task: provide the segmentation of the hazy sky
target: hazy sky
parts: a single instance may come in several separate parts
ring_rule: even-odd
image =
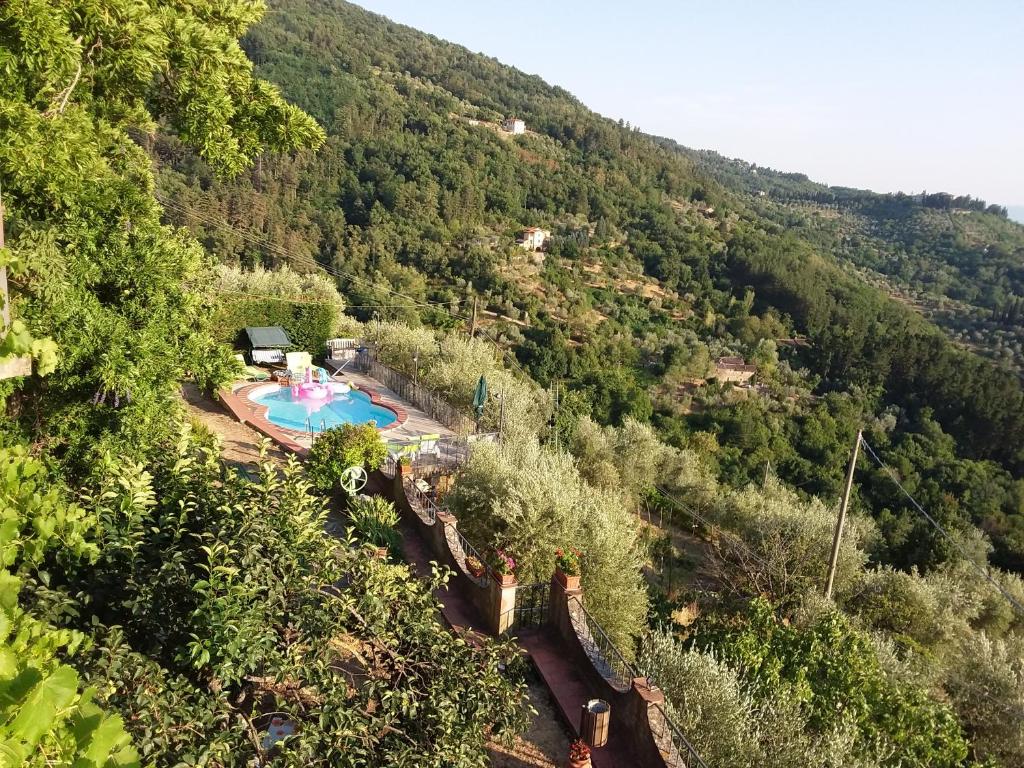
[[[695,148],[707,148],[781,170],[805,172],[817,181],[886,191],[943,191],[972,194],[1000,204],[1024,204],[1024,0],[766,0],[746,2],[735,0],[634,0],[627,2],[560,0],[360,0],[364,7],[501,60],[569,90],[596,111]]]

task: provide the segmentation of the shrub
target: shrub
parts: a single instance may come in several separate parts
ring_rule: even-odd
[[[971,736],[974,749],[979,759],[997,761],[1005,766],[1024,765],[1024,658],[1020,642],[1016,648],[1002,640],[991,640],[983,634],[965,636],[961,642],[956,664],[951,664],[946,687],[952,698],[953,705]]]
[[[560,548],[556,550],[556,567],[564,574],[570,576],[576,576],[580,575],[581,569],[581,558],[582,554],[579,549],[571,548],[566,549]]]
[[[387,547],[392,553],[398,555],[401,538],[397,528],[399,521],[399,515],[391,502],[381,497],[361,495],[349,501],[348,514],[352,527],[359,538],[376,547]]]
[[[716,657],[736,671],[757,702],[794,702],[806,723],[805,732],[813,737],[847,744],[852,758],[886,765],[959,766],[968,755],[968,743],[951,707],[930,697],[926,689],[911,682],[890,678],[882,667],[871,638],[836,609],[821,614],[811,625],[800,627],[777,615],[769,603],[758,597],[740,615],[715,615],[702,621],[691,638],[695,647],[708,653],[713,649]],[[830,763],[818,759],[804,764],[822,765]],[[837,765],[852,764],[849,759]]]
[[[619,495],[610,490],[597,490],[582,480],[570,456],[542,448],[535,439],[508,440],[501,445],[476,444],[447,501],[469,538],[481,544],[506,545],[516,554],[518,579],[524,583],[544,581],[551,577],[552,553],[560,546],[586,547],[588,568],[581,578],[588,608],[624,653],[631,655],[633,638],[644,629],[648,607],[647,592],[641,571],[642,555],[636,519]]]
[[[516,561],[503,549],[499,548],[494,551],[492,560],[494,569],[498,574],[507,575],[513,574],[516,566]]]
[[[322,491],[330,491],[336,486],[343,471],[352,466],[360,466],[371,472],[380,467],[387,455],[387,448],[373,424],[346,425],[326,430],[317,437],[310,451],[306,466],[308,475],[313,484]]]
[[[234,343],[246,326],[263,326],[280,325],[285,329],[295,346],[317,355],[323,352],[327,340],[335,335],[340,327],[344,303],[331,279],[321,274],[299,274],[286,267],[271,271],[260,268],[248,271],[220,264],[217,269],[214,287],[218,296],[214,325],[219,341]]]

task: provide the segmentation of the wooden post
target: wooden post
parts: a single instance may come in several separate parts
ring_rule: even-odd
[[[499,421],[498,440],[500,444],[503,440],[503,436],[505,413],[505,397],[504,392],[500,392],[500,406]]]
[[[842,499],[835,531],[825,589],[824,594],[827,599],[831,599],[835,574],[837,565],[840,543],[851,493],[855,470],[859,454],[859,450],[862,438],[862,430],[858,430],[855,444],[848,470],[845,488]]]
[[[478,297],[474,296],[473,303],[473,307],[471,319],[470,334],[469,333],[471,339],[475,336],[477,321],[477,298]]]

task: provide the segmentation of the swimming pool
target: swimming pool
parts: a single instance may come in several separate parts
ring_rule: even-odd
[[[345,424],[362,424],[374,421],[376,428],[384,428],[393,424],[398,418],[395,410],[373,403],[368,393],[357,390],[342,393],[336,392],[326,399],[295,398],[291,386],[269,386],[266,391],[262,389],[254,392],[250,396],[253,401],[268,408],[266,419],[277,426],[301,432],[316,432]]]

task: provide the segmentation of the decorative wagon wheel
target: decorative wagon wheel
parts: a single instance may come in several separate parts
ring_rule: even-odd
[[[346,468],[341,474],[340,479],[340,486],[349,494],[355,494],[364,488],[368,479],[368,475],[363,467],[357,465]]]

